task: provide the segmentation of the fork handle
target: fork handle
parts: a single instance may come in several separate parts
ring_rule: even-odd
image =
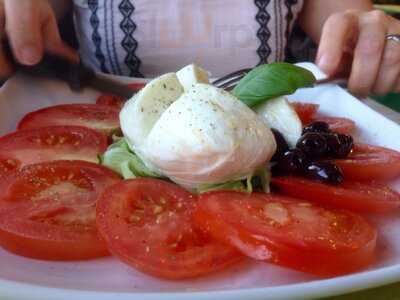
[[[342,86],[347,86],[348,82],[348,79],[344,77],[331,77],[333,78],[328,78],[317,80],[315,83],[315,85],[328,84],[334,84]]]

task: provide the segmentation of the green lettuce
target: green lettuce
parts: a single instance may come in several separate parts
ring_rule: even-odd
[[[125,139],[123,138],[114,138],[114,143],[110,145],[106,152],[102,155],[100,160],[101,164],[110,168],[121,175],[125,179],[129,179],[139,177],[146,177],[161,178],[162,176],[150,170],[143,162],[129,147]]]
[[[215,184],[204,184],[200,185],[197,189],[197,193],[202,193],[211,191],[226,190],[230,190],[250,193],[254,191],[260,191],[269,192],[269,187],[271,175],[269,170],[267,168],[263,168],[256,171],[252,174],[247,176],[245,180],[230,181],[230,182]]]

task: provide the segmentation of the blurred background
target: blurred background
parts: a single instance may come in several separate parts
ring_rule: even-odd
[[[397,18],[400,19],[400,0],[390,0],[392,1],[387,0],[385,1],[382,0],[378,1],[373,1],[376,3],[376,7],[385,10],[386,12],[391,14]],[[400,112],[400,94],[391,94],[381,97],[374,97],[377,101],[399,112]]]

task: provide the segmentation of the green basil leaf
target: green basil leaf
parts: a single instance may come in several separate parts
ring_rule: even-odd
[[[272,63],[259,66],[248,73],[238,84],[234,89],[232,93],[248,106],[252,107],[264,102],[265,101],[279,96],[292,94],[299,88],[307,87],[311,86],[315,83],[316,79],[311,72],[301,67],[287,63]]]

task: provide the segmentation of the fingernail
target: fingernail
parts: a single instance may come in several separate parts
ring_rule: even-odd
[[[332,66],[332,62],[329,58],[328,56],[324,55],[318,59],[317,64],[322,71],[323,71],[329,75],[330,75]]]
[[[37,49],[33,46],[24,46],[20,51],[20,58],[22,63],[25,64],[29,65],[33,65],[38,63],[40,59],[40,56]]]

